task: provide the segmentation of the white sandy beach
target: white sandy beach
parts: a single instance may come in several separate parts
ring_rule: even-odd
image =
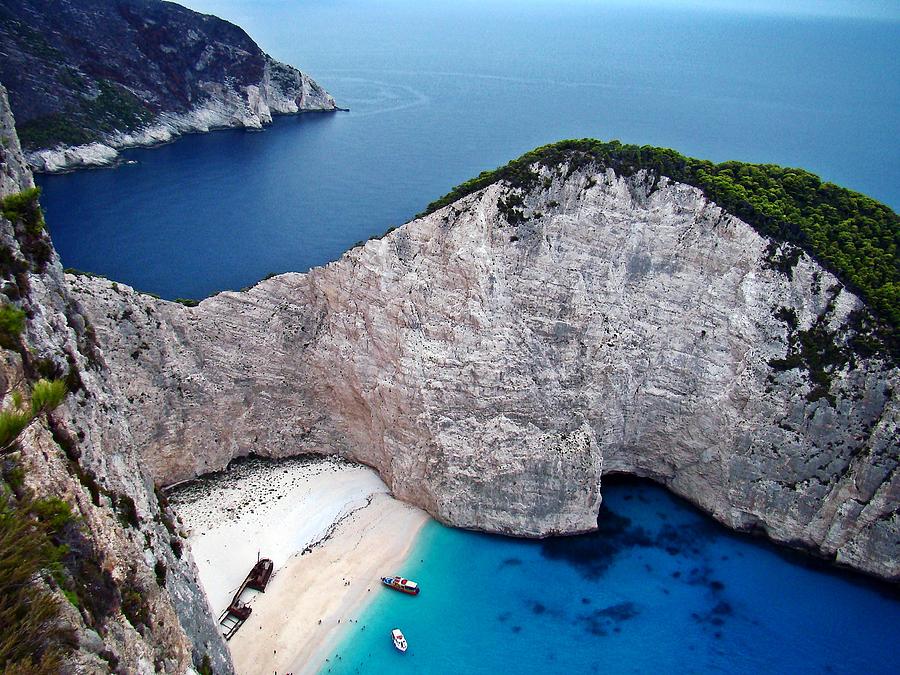
[[[223,611],[259,555],[273,559],[275,572],[265,594],[256,594],[250,601],[253,613],[228,643],[239,675],[316,672],[340,636],[341,627],[356,619],[379,586],[380,575],[399,571],[429,515],[390,497],[386,486],[372,469],[329,458],[302,458],[275,463],[253,462],[238,464],[230,471],[177,489],[170,500],[189,531],[188,541],[198,566],[201,581],[216,617]]]

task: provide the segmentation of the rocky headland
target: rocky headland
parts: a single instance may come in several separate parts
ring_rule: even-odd
[[[213,16],[197,13],[174,3],[157,0],[64,0],[58,3],[47,0],[5,1],[0,2],[0,80],[6,85],[28,162],[35,171],[56,172],[87,166],[115,165],[121,148],[161,144],[183,134],[227,127],[259,128],[271,122],[273,115],[336,110],[334,99],[308,75],[267,55],[240,27]]]
[[[900,579],[897,366],[889,344],[868,329],[870,315],[861,299],[801,248],[767,236],[710,200],[704,190],[650,170],[560,147],[523,161],[506,174],[484,176],[423,216],[308,273],[280,275],[241,293],[221,293],[191,308],[153,298],[104,279],[68,275],[67,284],[87,315],[124,406],[119,410],[141,451],[144,466],[156,483],[167,484],[213,471],[246,454],[281,457],[304,453],[338,453],[376,468],[396,496],[455,526],[533,537],[595,529],[604,473],[626,473],[655,479],[736,530],[753,531],[884,579]],[[886,209],[888,228],[897,217]]]

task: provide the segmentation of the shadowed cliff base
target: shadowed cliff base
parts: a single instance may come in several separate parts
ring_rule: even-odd
[[[688,522],[668,524],[669,513],[665,509],[657,511],[657,516],[662,523],[657,531],[651,532],[621,515],[605,502],[600,507],[597,530],[587,534],[542,539],[542,554],[550,558],[567,561],[587,578],[601,578],[622,554],[636,548],[654,548],[663,550],[670,556],[694,557],[707,555],[704,549],[718,537],[740,537],[763,547],[789,562],[823,574],[835,575],[854,584],[872,589],[888,599],[900,600],[900,586],[860,572],[850,567],[835,565],[834,559],[823,558],[819,552],[807,546],[796,548],[774,544],[764,530],[741,531],[726,527],[687,499],[667,490],[670,499],[680,507],[699,517]],[[647,486],[667,487],[650,479],[626,474],[615,474],[603,476],[604,487],[627,492],[623,500],[646,500],[642,493]],[[673,577],[689,583],[706,585],[714,594],[724,589],[721,581],[695,570],[694,574],[676,572]]]

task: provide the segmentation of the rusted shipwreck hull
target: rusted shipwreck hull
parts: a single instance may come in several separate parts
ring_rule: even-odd
[[[223,635],[227,641],[232,637],[251,614],[252,608],[241,602],[241,597],[247,589],[264,592],[273,572],[273,562],[269,559],[259,559],[251,570],[233,597],[228,607],[219,618],[219,624]]]

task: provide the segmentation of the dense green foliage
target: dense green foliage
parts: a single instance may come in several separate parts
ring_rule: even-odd
[[[32,188],[4,197],[0,202],[0,211],[5,219],[12,221],[24,260],[31,264],[35,271],[42,272],[53,256],[53,249],[48,236],[44,232],[45,224],[44,215],[39,203],[40,188]],[[0,273],[10,275],[15,273],[22,264],[8,247],[0,247]]]
[[[569,172],[588,166],[613,169],[621,175],[632,175],[642,169],[700,188],[706,196],[727,211],[747,222],[761,234],[779,242],[789,242],[806,251],[867,301],[874,311],[895,327],[900,323],[900,265],[897,254],[900,243],[900,219],[890,208],[866,196],[820,180],[818,176],[800,169],[736,162],[715,163],[690,158],[670,149],[582,139],[565,141],[539,148],[493,171],[484,172],[428,206],[424,214],[430,213],[491,184],[501,180],[515,187],[530,189],[538,186],[540,176],[531,168],[536,164],[549,167],[567,165]]]
[[[26,411],[14,409],[0,411],[0,449],[7,448],[22,432],[28,425],[32,421],[33,417]]]
[[[31,120],[16,126],[23,147],[28,150],[33,150],[45,148],[52,148],[60,144],[70,145],[74,146],[87,144],[98,140],[99,134],[80,125],[73,121],[70,116],[60,113],[54,113]]]
[[[67,388],[64,380],[52,380],[40,379],[34,384],[30,394],[31,402],[27,408],[23,405],[21,393],[13,392],[11,396],[13,404],[0,412],[0,453],[9,450],[23,430],[40,415],[52,410],[61,404],[67,393]]]
[[[25,312],[16,306],[7,303],[0,306],[0,346],[9,349],[16,349],[18,344],[18,337],[23,331],[25,327]]]
[[[39,203],[40,189],[36,187],[9,195],[0,200],[0,210],[5,218],[14,223],[22,223],[30,234],[38,234],[43,231],[45,223],[42,210]]]
[[[59,673],[64,653],[72,646],[72,635],[58,623],[60,601],[42,586],[33,583],[43,571],[51,571],[58,566],[67,549],[53,544],[52,538],[73,520],[69,505],[59,499],[33,500],[26,498],[14,500],[11,494],[0,486],[0,671],[7,673]]]
[[[31,397],[31,410],[32,414],[37,415],[54,409],[61,404],[67,393],[66,383],[61,380],[49,380],[41,378],[37,381],[32,388]]]
[[[99,140],[103,134],[119,130],[124,131],[138,128],[153,119],[154,115],[144,105],[139,98],[120,85],[103,80],[99,82],[99,96],[84,95],[79,106],[62,113],[55,113],[33,119],[16,126],[23,147],[30,150],[55,147],[60,144],[73,145],[85,144]],[[72,76],[64,71],[67,78]]]

